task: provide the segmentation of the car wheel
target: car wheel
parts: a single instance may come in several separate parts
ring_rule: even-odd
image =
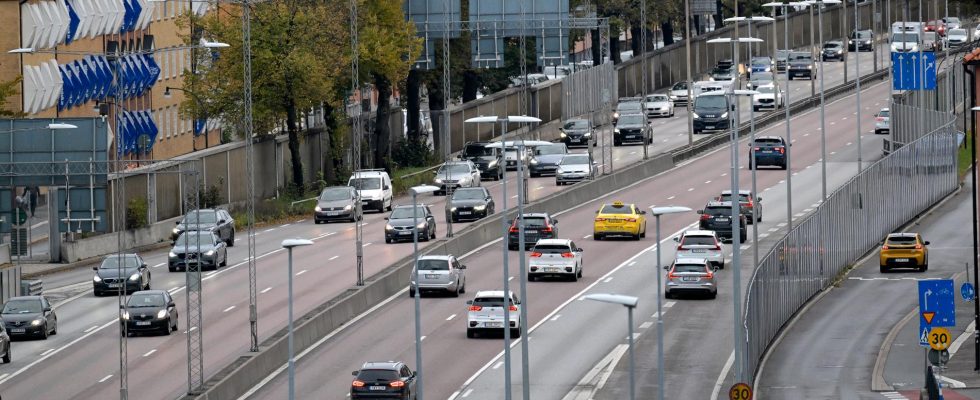
[[[459,291],[460,294],[466,293],[466,287],[465,280],[464,278],[463,284]]]
[[[583,271],[582,266],[579,266],[578,273],[577,271],[577,276],[578,278],[582,278],[583,276]]]
[[[314,224],[316,225],[318,225],[322,222],[314,218]]]
[[[664,296],[667,299],[671,299],[673,298],[673,294],[665,291]]]
[[[178,330],[179,318],[175,318],[172,325],[171,330],[172,332],[176,332]]]
[[[151,284],[149,280],[148,280],[142,289],[143,290],[150,290],[151,288]]]
[[[55,319],[54,326],[52,330],[51,335],[57,335],[57,319]]]
[[[879,272],[882,273],[887,273],[887,269],[886,265],[880,265],[879,268]]]
[[[787,169],[787,165],[784,163],[780,165],[781,170],[785,170]]]
[[[466,336],[467,334],[467,338],[474,338],[476,337],[476,333],[472,330],[471,329],[467,329]]]
[[[170,266],[168,266],[168,271],[171,272],[175,272],[177,271],[176,267]]]
[[[640,234],[640,238],[645,238],[646,236],[646,226],[644,225],[643,229]]]
[[[459,297],[460,293],[460,287],[457,287],[454,291],[450,292],[450,295],[453,297]]]
[[[537,277],[534,275],[528,274],[527,276],[527,280],[530,282],[534,282],[537,281]]]
[[[594,233],[593,236],[594,240],[599,241],[603,240],[602,239],[602,235],[598,233]]]
[[[386,237],[385,240],[385,242],[389,244],[393,242],[392,241],[390,238]]]
[[[710,293],[709,294],[709,298],[712,299],[716,299],[717,295],[717,292],[712,292]]]
[[[3,364],[7,364],[11,362],[11,347],[8,342],[7,348],[5,353],[2,359]]]
[[[614,146],[621,146],[621,141],[614,139]]]
[[[926,272],[928,269],[928,264],[923,264],[919,269],[918,268],[919,272]]]
[[[233,230],[231,235],[229,239],[226,243],[228,247],[234,247],[235,245],[235,231]]]
[[[520,338],[521,336],[521,332],[520,328],[512,328],[510,329],[511,333],[511,338]]]
[[[414,298],[415,296],[415,290],[411,288],[409,290],[409,296],[410,298]]]
[[[42,340],[46,340],[49,336],[48,327],[46,323],[42,330],[41,337]]]
[[[570,278],[571,282],[577,282],[579,277],[577,272],[576,274],[572,274]]]

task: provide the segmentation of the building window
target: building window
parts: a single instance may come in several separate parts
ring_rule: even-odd
[[[161,129],[160,123],[161,121],[160,116],[160,112],[161,111],[157,110],[152,112],[153,116],[152,114],[154,124],[156,124],[159,131],[160,127]],[[163,134],[159,134],[158,136],[158,140],[162,142],[165,136]]]

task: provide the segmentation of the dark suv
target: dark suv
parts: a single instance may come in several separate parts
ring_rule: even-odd
[[[816,70],[818,67],[813,61],[812,55],[808,52],[792,52],[789,56],[789,60],[788,79],[792,80],[796,77],[805,77],[812,80],[815,76]]]
[[[351,384],[350,399],[376,399],[383,398],[416,400],[416,374],[408,366],[401,362],[387,361],[389,362],[365,362],[360,369],[351,374],[356,377]]]
[[[502,151],[500,147],[488,147],[489,142],[469,142],[465,144],[460,158],[464,160],[472,161],[477,167],[481,175],[481,179],[489,179],[498,180],[502,178],[503,170],[499,167],[503,160]]]
[[[848,45],[848,49],[851,51],[873,51],[874,47],[874,32],[871,30],[862,30],[858,31],[852,31],[849,36]]]
[[[536,244],[539,239],[552,239],[557,238],[556,227],[558,220],[552,217],[547,213],[523,213],[524,227],[524,235],[525,247],[530,247]],[[521,220],[519,217],[511,221],[511,226],[508,233],[508,246],[509,250],[518,250],[520,237],[517,223]]]
[[[181,221],[177,221],[177,226],[173,229],[171,237],[173,245],[179,236],[186,231],[207,231],[212,232],[216,235],[230,247],[235,246],[235,221],[227,211],[222,209],[201,209],[188,212]]]
[[[649,144],[652,140],[648,133],[649,128],[648,121],[645,115],[641,114],[628,114],[621,116],[618,123],[614,129],[614,146],[619,146],[628,142],[642,144],[645,142]]]
[[[717,235],[720,239],[727,239],[727,241],[731,241],[733,237],[732,232],[732,203],[727,201],[709,201],[703,210],[697,210],[700,215],[699,227],[703,230],[708,230],[715,231]],[[740,215],[739,230],[740,228],[740,240],[743,244],[747,237],[746,225],[747,221],[744,215]]]
[[[761,166],[775,166],[785,170],[787,166],[786,156],[787,144],[783,138],[779,136],[757,136],[755,141],[749,144],[750,148],[749,163],[748,168],[751,169]]]
[[[704,94],[695,97],[693,109],[693,125],[694,133],[697,134],[707,131],[722,131],[730,129],[734,107],[730,103],[727,96],[723,95],[716,95]]]

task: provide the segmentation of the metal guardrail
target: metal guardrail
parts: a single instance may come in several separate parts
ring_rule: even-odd
[[[34,279],[28,280],[24,279],[26,280],[21,280],[21,291],[20,296],[34,296],[41,295],[43,291],[43,281],[39,279]]]
[[[294,201],[290,203],[290,208],[294,208],[297,204],[301,204],[303,203],[317,200],[318,197],[313,197],[311,198]]]

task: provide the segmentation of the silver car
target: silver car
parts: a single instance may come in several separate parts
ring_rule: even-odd
[[[434,291],[449,293],[453,297],[458,297],[460,293],[465,293],[465,265],[461,265],[456,257],[452,255],[429,255],[418,258],[418,282],[414,281],[415,273],[413,269],[412,280],[409,287],[409,297],[414,297],[417,289],[421,292]]]
[[[890,112],[889,108],[883,108],[875,115],[875,134],[886,134],[890,133]]]
[[[687,82],[682,81],[674,84],[671,88],[669,92],[669,98],[676,104],[680,103],[685,104],[688,102],[688,91]]]
[[[663,94],[654,94],[652,95],[648,95],[645,100],[645,113],[647,118],[658,117],[670,117],[674,116],[674,104],[668,96]]]
[[[528,281],[534,281],[543,276],[554,276],[568,279],[574,282],[582,277],[583,251],[572,241],[568,239],[541,239],[536,242],[530,253],[527,276]]]
[[[506,324],[511,330],[511,338],[520,337],[520,312],[521,302],[512,291],[505,297],[504,290],[493,290],[489,291],[479,291],[473,300],[467,301],[468,308],[467,319],[467,338],[475,338],[479,333],[489,331],[503,331]],[[504,311],[505,306],[509,307],[509,323],[505,324]],[[505,304],[506,297],[510,300]]]
[[[714,231],[700,230],[690,230],[685,232],[680,236],[673,238],[678,245],[675,255],[675,259],[690,258],[705,258],[714,266],[724,269],[725,263],[725,259],[720,242]]]
[[[519,148],[516,146],[508,146],[504,148],[504,157],[507,170],[518,170],[518,159],[520,159],[526,170],[531,157],[532,151],[531,147],[525,147],[525,152],[518,157]]]
[[[559,163],[556,172],[556,185],[562,185],[582,181],[589,179],[595,175],[597,171],[597,163],[591,160],[589,154],[569,154],[563,157]]]
[[[707,294],[709,298],[715,299],[717,295],[717,287],[715,275],[716,269],[710,266],[708,260],[703,258],[682,258],[674,261],[670,266],[666,267],[668,271],[664,290],[666,298],[673,298],[682,293],[692,293]]]
[[[481,175],[479,170],[472,161],[451,161],[442,164],[438,170],[434,172],[433,184],[439,188],[436,194],[444,194],[448,191],[460,187],[476,187],[481,185]]]

